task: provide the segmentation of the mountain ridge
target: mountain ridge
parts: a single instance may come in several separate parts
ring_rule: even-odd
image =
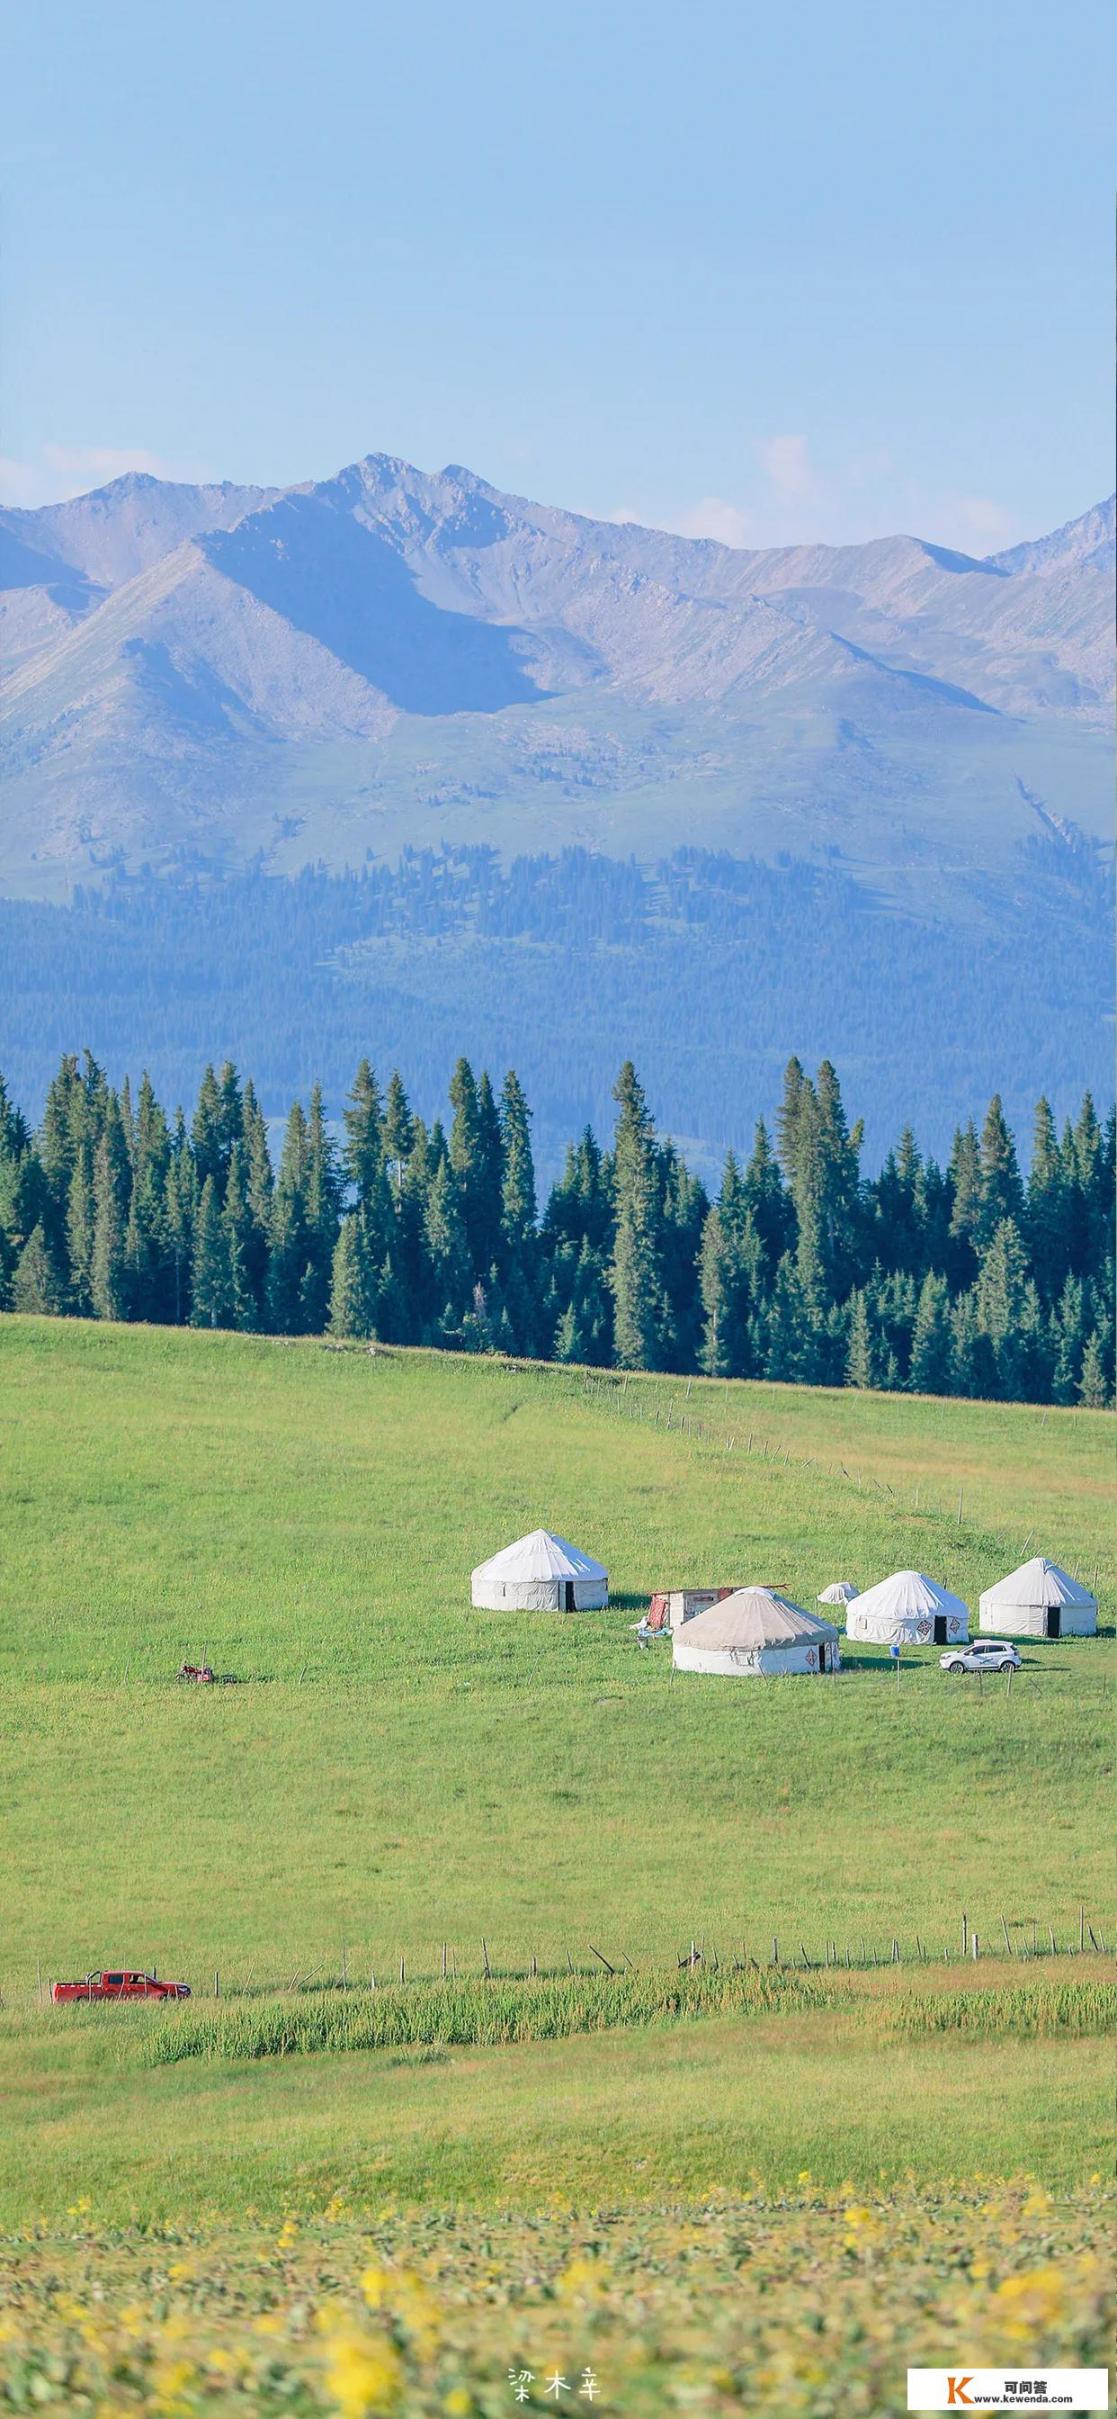
[[[371,453],[329,478],[280,488],[178,483],[133,473],[66,504],[0,512],[0,721],[7,759],[0,884],[44,897],[105,864],[244,863],[261,855],[281,873],[319,857],[337,866],[395,852],[410,840],[491,841],[500,849],[565,843],[640,853],[692,835],[739,852],[840,853],[852,863],[949,865],[961,845],[972,864],[999,865],[1030,826],[1032,796],[1097,839],[1105,833],[1103,720],[1111,690],[1109,580],[1114,505],[1098,505],[1048,536],[979,560],[904,534],[855,545],[742,550],[508,495],[459,464],[426,474],[398,457]]]

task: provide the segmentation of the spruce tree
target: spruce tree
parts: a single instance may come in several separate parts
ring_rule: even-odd
[[[951,1350],[950,1301],[946,1280],[934,1270],[929,1270],[921,1288],[913,1333],[909,1381],[912,1390],[922,1394],[945,1395],[951,1391]]]
[[[974,1240],[979,1252],[989,1245],[999,1226],[1011,1220],[1019,1231],[1023,1216],[1023,1191],[1013,1138],[1005,1120],[1000,1094],[995,1094],[990,1102],[982,1130],[980,1149],[980,1193]]]
[[[1036,1105],[1032,1157],[1027,1190],[1024,1227],[1032,1270],[1044,1300],[1051,1304],[1061,1292],[1070,1268],[1069,1199],[1053,1112],[1045,1097]]]
[[[221,1197],[216,1176],[209,1173],[203,1182],[194,1225],[191,1279],[191,1324],[196,1327],[217,1329],[230,1325],[230,1275]]]
[[[744,1200],[762,1249],[766,1265],[766,1291],[774,1280],[776,1268],[785,1251],[791,1248],[794,1238],[795,1212],[772,1149],[764,1119],[756,1123],[753,1149],[743,1177]]]
[[[1089,1337],[1085,1347],[1078,1390],[1079,1399],[1084,1407],[1090,1409],[1104,1409],[1110,1400],[1105,1370],[1103,1340],[1099,1331],[1094,1330]]]
[[[877,1380],[877,1373],[873,1334],[864,1290],[853,1291],[849,1301],[849,1334],[845,1371],[845,1383],[852,1388],[872,1389]]]
[[[329,1308],[329,1333],[337,1339],[366,1338],[373,1330],[372,1296],[376,1290],[366,1255],[362,1215],[359,1210],[352,1210],[342,1219],[333,1256]]]
[[[178,1114],[163,1191],[162,1212],[162,1231],[165,1238],[170,1274],[174,1323],[184,1323],[190,1314],[190,1273],[193,1255],[193,1231],[197,1205],[197,1184],[195,1166],[180,1110]]]
[[[358,1067],[348,1102],[343,1111],[345,1138],[342,1161],[343,1173],[358,1206],[364,1207],[375,1188],[382,1171],[384,1156],[381,1101],[375,1075],[367,1058],[363,1058]]]
[[[268,1321],[275,1332],[289,1334],[305,1332],[303,1282],[312,1256],[307,1216],[307,1176],[309,1145],[307,1118],[298,1101],[289,1112],[272,1206],[267,1291]]]
[[[975,1298],[978,1335],[989,1339],[996,1382],[993,1390],[1004,1399],[1019,1399],[1023,1388],[1020,1360],[1020,1334],[1028,1263],[1018,1228],[1013,1218],[1001,1219],[982,1257]]]
[[[814,1343],[810,1320],[794,1255],[787,1251],[778,1265],[775,1283],[763,1319],[763,1354],[764,1374],[774,1380],[790,1383],[802,1380],[805,1364],[809,1363]]]
[[[446,1157],[440,1157],[428,1190],[424,1215],[424,1236],[431,1274],[432,1298],[437,1332],[431,1339],[449,1341],[458,1335],[472,1297],[472,1274],[469,1250],[456,1177]]]
[[[383,1151],[397,1203],[402,1193],[403,1171],[412,1151],[414,1140],[414,1122],[407,1094],[401,1077],[397,1070],[390,1078],[386,1097],[383,1121]]]
[[[261,1307],[255,1278],[256,1244],[255,1226],[248,1195],[244,1142],[238,1141],[232,1145],[226,1177],[224,1203],[222,1209],[223,1244],[227,1287],[227,1322],[234,1329],[249,1331],[259,1325]]]
[[[658,1367],[664,1305],[661,1263],[661,1222],[654,1133],[645,1098],[630,1060],[622,1068],[614,1090],[618,1113],[613,1159],[616,1230],[609,1276],[614,1305],[614,1344],[617,1363],[623,1369],[650,1369]]]
[[[982,1208],[982,1175],[981,1156],[976,1127],[971,1119],[965,1127],[955,1132],[948,1174],[951,1196],[949,1228],[950,1252],[947,1273],[954,1294],[973,1283],[977,1266],[976,1240]]]
[[[93,1308],[92,1281],[94,1237],[94,1200],[92,1154],[90,1146],[84,1139],[76,1150],[68,1191],[66,1223],[66,1239],[70,1299],[73,1311],[80,1316],[89,1316]]]
[[[306,1262],[300,1285],[300,1326],[303,1332],[319,1334],[324,1330],[328,1313],[331,1272],[338,1231],[341,1188],[334,1147],[326,1124],[321,1086],[316,1083],[312,1090],[307,1131],[305,1193]]]
[[[95,1152],[93,1184],[93,1237],[90,1283],[91,1306],[99,1319],[122,1320],[128,1317],[129,1306],[125,1249],[130,1172],[125,1135],[118,1103],[111,1096],[107,1105],[102,1133]]]
[[[10,1306],[13,1311],[41,1315],[60,1315],[65,1309],[65,1290],[40,1221],[34,1228],[22,1250],[14,1269],[10,1292]]]

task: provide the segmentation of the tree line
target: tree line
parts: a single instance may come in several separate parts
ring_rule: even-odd
[[[1105,1407],[1113,1398],[1115,1118],[1102,1126],[1089,1093],[1060,1135],[1048,1101],[1037,1104],[1027,1178],[999,1097],[956,1133],[947,1166],[921,1154],[909,1127],[873,1178],[861,1172],[862,1128],[848,1124],[835,1067],[788,1062],[774,1134],[759,1120],[747,1164],[730,1151],[714,1198],[658,1132],[632,1062],[620,1069],[611,1148],[584,1129],[539,1215],[528,1100],[514,1070],[499,1089],[461,1057],[449,1085],[450,1119],[424,1123],[397,1071],[383,1088],[362,1059],[335,1135],[318,1088],[291,1108],[276,1165],[257,1091],[231,1064],[206,1069],[191,1120],[164,1112],[148,1079],[115,1089],[91,1054],[63,1057],[34,1131],[0,1082],[0,1309],[437,1346],[610,1366]]]

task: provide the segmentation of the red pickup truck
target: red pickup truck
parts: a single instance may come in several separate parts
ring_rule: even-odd
[[[121,1969],[91,1972],[84,1980],[71,1982],[54,1982],[50,1997],[55,2004],[82,2001],[183,1999],[191,1996],[190,1985],[179,1981],[166,1981],[144,1971]]]

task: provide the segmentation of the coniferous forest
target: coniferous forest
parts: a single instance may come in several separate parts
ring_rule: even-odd
[[[397,1072],[382,1090],[367,1060],[360,1064],[336,1135],[318,1089],[290,1111],[276,1165],[256,1089],[230,1065],[206,1071],[192,1117],[168,1116],[147,1080],[115,1090],[91,1055],[62,1059],[35,1132],[0,1083],[0,1309],[413,1344],[612,1366],[1103,1407],[1113,1401],[1115,1124],[1101,1125],[1090,1095],[1060,1135],[1046,1099],[1037,1105],[1026,1178],[999,1098],[956,1134],[946,1167],[923,1155],[906,1129],[874,1178],[861,1174],[861,1128],[848,1124],[836,1071],[826,1060],[813,1078],[792,1058],[773,1134],[759,1121],[747,1165],[728,1155],[714,1199],[656,1128],[632,1063],[615,1084],[616,1124],[609,1148],[587,1128],[568,1148],[563,1172],[540,1212],[525,1091],[510,1070],[499,1092],[462,1057],[452,1075],[448,1124],[418,1117]]]

